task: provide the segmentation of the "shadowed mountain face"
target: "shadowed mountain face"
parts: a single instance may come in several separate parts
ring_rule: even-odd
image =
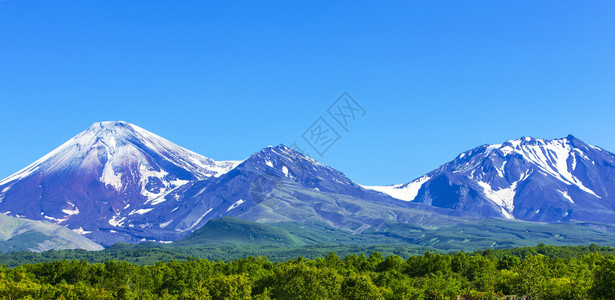
[[[535,139],[527,137],[496,145],[485,145],[463,153],[450,162],[431,172],[407,184],[384,187],[371,187],[401,199],[433,206],[477,213],[483,217],[515,219],[544,222],[587,221],[615,224],[615,155],[600,148],[588,145],[572,136],[563,139],[549,140]]]
[[[138,127],[124,122],[101,122],[94,125],[31,165],[0,182],[0,212],[15,217],[49,221],[69,228],[100,244],[109,245],[118,242],[160,241],[175,241],[192,233],[212,219],[228,216],[261,223],[295,222],[344,230],[351,233],[371,232],[388,224],[405,223],[430,229],[475,221],[479,218],[496,218],[551,222],[580,221],[615,223],[615,156],[599,148],[587,145],[573,137],[551,141],[525,138],[498,145],[485,145],[461,154],[454,160],[408,184],[384,187],[363,187],[353,182],[341,173],[282,145],[263,149],[242,162],[218,162],[189,151]]]

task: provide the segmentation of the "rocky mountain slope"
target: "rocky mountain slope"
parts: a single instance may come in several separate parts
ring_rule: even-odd
[[[500,144],[484,145],[461,154],[452,161],[429,173],[409,183],[400,185],[369,188],[383,192],[399,199],[444,208],[477,213],[483,217],[514,219],[542,222],[588,221],[615,224],[615,155],[601,148],[589,145],[572,136],[560,139],[548,140],[525,137]]]
[[[495,145],[484,145],[461,154],[452,161],[407,184],[379,187],[366,187],[356,184],[343,174],[283,145],[265,148],[242,161],[215,161],[185,149],[134,125],[123,122],[103,122],[97,123],[31,165],[0,182],[0,212],[13,217],[49,221],[68,228],[102,245],[109,245],[119,242],[153,241],[166,243],[183,238],[214,219],[229,216],[261,223],[295,222],[308,225],[329,227],[355,234],[378,231],[394,224],[408,224],[425,228],[435,228],[471,223],[485,218],[514,219],[536,222],[585,222],[615,224],[615,155],[600,148],[588,145],[571,136],[563,139],[547,140],[523,138]]]
[[[96,241],[123,240],[115,229],[125,228],[129,231],[139,231],[138,225],[127,222],[133,217],[149,212],[142,207],[164,201],[165,197],[190,182],[212,178],[223,174],[236,166],[239,162],[218,162],[189,151],[134,125],[123,122],[101,122],[95,124],[29,166],[0,182],[0,212],[13,216],[35,220],[46,220],[72,229]],[[129,233],[126,240],[135,241],[134,235]]]

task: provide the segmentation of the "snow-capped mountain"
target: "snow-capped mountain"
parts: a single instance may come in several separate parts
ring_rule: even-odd
[[[525,137],[500,144],[484,145],[461,154],[452,161],[429,173],[416,179],[410,183],[383,187],[368,187],[401,200],[464,211],[471,211],[483,216],[546,222],[573,221],[588,221],[615,224],[615,155],[598,147],[588,145],[572,136],[560,139],[548,140]]]
[[[125,122],[101,122],[95,124],[40,159],[18,172],[0,182],[0,212],[17,217],[45,220],[70,228],[98,241],[105,241],[104,236],[114,234],[116,228],[126,223],[132,216],[146,213],[142,206],[165,201],[165,196],[180,188],[190,182],[218,177],[235,167],[240,162],[228,161],[218,162],[185,149],[141,128]]]
[[[163,242],[174,241],[186,236],[212,219],[227,216],[264,223],[285,222],[300,222],[308,224],[322,224],[359,233],[369,228],[376,229],[387,224],[404,223],[421,226],[438,226],[457,224],[469,217],[503,218],[545,222],[586,221],[615,224],[615,155],[598,147],[590,146],[571,136],[555,140],[523,138],[496,145],[485,145],[461,154],[452,161],[410,183],[383,187],[364,187],[353,182],[343,174],[283,145],[265,148],[243,161],[215,161],[185,149],[134,125],[123,122],[100,122],[93,125],[44,157],[0,182],[0,212],[13,217],[49,221],[68,228],[102,245],[124,242],[154,241]]]
[[[146,207],[152,210],[133,220],[143,224],[151,224],[150,230],[161,227],[170,232],[178,232],[187,234],[199,228],[212,219],[227,216],[232,216],[247,220],[265,223],[292,221],[313,224],[327,224],[334,227],[361,232],[366,228],[387,222],[427,223],[444,222],[448,217],[446,211],[461,215],[451,210],[441,209],[443,215],[436,215],[431,207],[423,205],[409,204],[386,195],[366,189],[354,183],[340,172],[322,164],[283,145],[274,147],[268,147],[254,154],[228,173],[212,180],[195,182],[168,196],[166,202]]]
[[[267,147],[243,161],[218,162],[189,151],[134,125],[123,122],[104,122],[95,124],[39,160],[0,182],[0,212],[16,217],[49,221],[69,228],[103,245],[108,245],[118,242],[156,241],[165,242],[179,239],[199,228],[210,219],[225,216],[235,216],[259,222],[298,221],[328,224],[346,229],[359,230],[386,220],[408,220],[424,213],[411,210],[406,203],[380,193],[365,189],[354,183],[341,173],[284,146]],[[433,217],[419,218],[425,223]]]

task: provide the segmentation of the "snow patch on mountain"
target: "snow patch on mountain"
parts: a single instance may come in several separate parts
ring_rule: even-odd
[[[509,141],[505,147],[511,148],[510,152],[519,154],[526,160],[537,166],[542,173],[554,177],[567,184],[576,186],[583,191],[596,197],[601,198],[592,190],[584,186],[583,182],[574,176],[572,172],[576,167],[576,159],[575,154],[581,153],[581,157],[590,160],[587,156],[578,149],[572,147],[569,140],[565,138],[552,140],[536,139],[526,138],[522,140]],[[570,157],[574,160],[569,167],[568,161]]]
[[[193,229],[201,222],[203,218],[213,210],[213,208],[211,208],[208,210],[197,219],[187,230],[187,231],[191,231]]]
[[[506,188],[502,188],[495,190],[492,187],[490,183],[477,180],[477,184],[482,188],[484,193],[487,197],[489,199],[502,208],[502,212],[503,216],[509,219],[514,219],[512,213],[514,209],[514,198],[516,194],[516,190],[519,183],[524,181],[531,175],[531,171],[527,171],[526,173],[522,174],[518,180],[513,182]]]
[[[556,190],[558,191],[558,192],[562,194],[562,196],[572,203],[574,204],[574,202],[572,198],[568,195],[567,191]]]
[[[165,228],[173,222],[173,220],[169,220],[169,221],[162,223],[158,226],[161,228]]]
[[[416,197],[422,185],[430,179],[430,176],[425,175],[407,184],[401,184],[386,186],[361,186],[364,188],[384,193],[394,198],[405,201],[413,201]]]
[[[245,201],[242,199],[241,199],[237,201],[230,206],[227,210],[227,212],[236,208],[240,205],[244,203]]]
[[[114,173],[112,164],[108,163],[104,167],[102,175],[100,179],[101,182],[105,183],[105,185],[110,185],[114,187],[116,191],[121,191],[122,186],[122,182],[121,177],[122,177],[122,173]]]
[[[514,219],[514,216],[511,214],[514,209],[514,198],[516,191],[517,182],[514,182],[510,187],[501,189],[494,191],[488,182],[477,181],[478,185],[482,187],[484,193],[489,199],[502,208],[502,213],[505,218],[510,219]]]
[[[116,227],[122,227],[124,224],[125,219],[126,221],[126,217],[121,217],[117,215],[113,216],[108,222],[111,226]]]
[[[48,220],[52,221],[52,223],[57,224],[59,224],[65,222],[70,218],[68,217],[66,217],[61,219],[45,215],[43,217]]]
[[[152,166],[140,165],[140,180],[139,184],[141,188],[140,194],[147,198],[145,204],[150,204],[154,205],[162,203],[167,199],[164,197],[174,190],[190,182],[189,180],[183,180],[179,179],[171,180],[168,177],[169,173],[161,169],[160,171],[153,170]],[[150,185],[156,185],[151,187]]]
[[[73,207],[73,209],[63,209],[62,212],[70,216],[79,214],[79,209],[77,207]]]
[[[147,209],[142,209],[134,210],[129,213],[129,217],[131,215],[137,214],[142,215],[147,213],[153,210],[153,208],[145,208]]]
[[[81,227],[80,227],[76,229],[73,229],[71,230],[81,235],[89,234],[93,232],[91,231],[87,231],[85,230]]]

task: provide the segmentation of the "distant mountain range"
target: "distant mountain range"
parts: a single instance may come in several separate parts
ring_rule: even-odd
[[[242,161],[215,161],[185,149],[141,128],[125,122],[103,122],[97,123],[42,158],[0,182],[0,212],[12,217],[48,221],[68,228],[99,244],[110,245],[119,242],[155,241],[164,243],[179,240],[205,225],[209,220],[229,216],[260,223],[277,224],[302,224],[316,228],[330,228],[352,234],[368,233],[373,236],[395,224],[404,224],[426,228],[436,228],[481,222],[485,218],[506,220],[511,219],[549,223],[578,222],[598,228],[595,223],[615,224],[615,155],[598,147],[590,146],[571,136],[563,139],[549,140],[523,138],[496,145],[485,145],[463,153],[447,164],[409,183],[389,186],[362,186],[353,182],[341,173],[283,145],[265,148]],[[280,235],[278,231],[267,229],[269,235]],[[283,239],[296,240],[283,233]]]

